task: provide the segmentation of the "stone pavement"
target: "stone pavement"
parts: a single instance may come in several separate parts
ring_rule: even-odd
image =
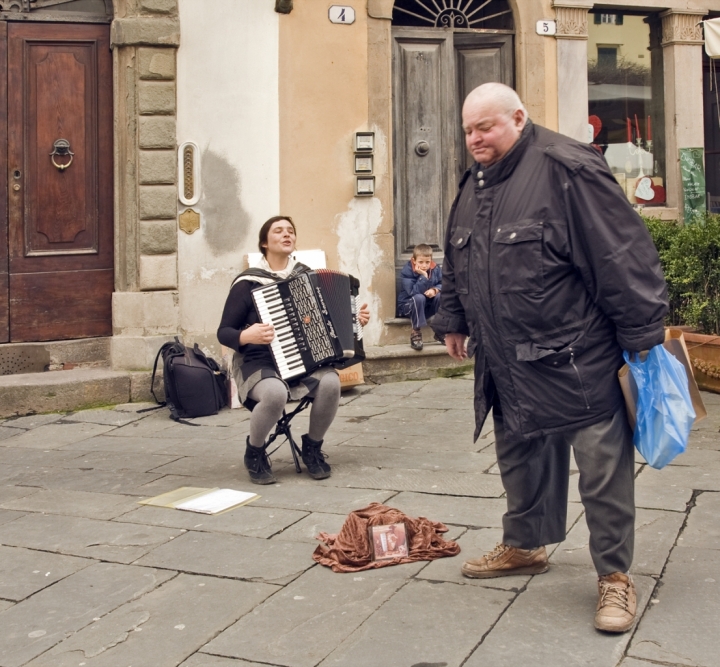
[[[172,423],[166,410],[138,414],[143,405],[125,404],[112,409],[21,417],[0,422],[0,667],[259,667],[264,664],[291,667],[459,667],[579,667],[717,666],[720,662],[720,432],[720,396],[704,395],[710,415],[693,433],[689,451],[659,472],[637,462],[637,555],[632,569],[639,593],[640,622],[630,634],[607,636],[592,629],[597,586],[588,551],[588,535],[577,493],[577,474],[572,475],[567,541],[552,548],[551,570],[543,575],[477,581],[459,575],[461,560],[492,548],[499,539],[504,500],[489,427],[475,444],[472,440],[471,380],[465,377],[363,387],[344,395],[339,414],[326,441],[334,476],[319,483],[294,472],[286,445],[272,458],[280,484],[264,488],[250,485],[241,464],[249,412],[239,409],[196,420],[196,427]],[[375,500],[446,523],[463,550],[458,557],[337,575],[310,560],[318,531],[337,532],[346,514]],[[214,517],[140,505],[136,501],[182,486],[227,487],[257,491],[263,496],[254,503]],[[300,415],[294,432],[301,435],[307,416]]]

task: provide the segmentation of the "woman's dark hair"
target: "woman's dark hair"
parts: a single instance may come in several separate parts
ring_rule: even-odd
[[[293,220],[288,216],[281,216],[273,216],[264,223],[260,229],[258,247],[263,256],[266,257],[267,248],[262,245],[268,242],[268,236],[270,229],[274,223],[283,220],[289,221],[296,235],[297,233]]]

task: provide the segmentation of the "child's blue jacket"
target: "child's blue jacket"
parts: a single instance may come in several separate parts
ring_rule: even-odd
[[[415,294],[422,294],[426,291],[431,288],[441,289],[442,279],[442,271],[440,266],[433,263],[429,270],[427,279],[413,271],[411,261],[407,261],[401,272],[401,284],[397,299],[397,304],[398,308],[410,301]]]

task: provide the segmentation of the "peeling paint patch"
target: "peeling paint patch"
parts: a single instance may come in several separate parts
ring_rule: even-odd
[[[352,274],[360,280],[360,294],[363,301],[368,303],[372,315],[364,333],[364,342],[366,346],[378,344],[382,330],[382,323],[379,318],[380,306],[379,296],[371,291],[373,276],[382,259],[382,253],[374,237],[381,225],[383,214],[381,201],[376,198],[356,198],[351,200],[346,211],[336,217],[337,225],[339,267],[341,271]]]
[[[203,215],[203,233],[209,248],[215,256],[227,254],[236,251],[244,243],[250,227],[250,216],[243,206],[241,199],[241,184],[239,171],[222,155],[207,148],[203,152],[201,163],[202,196],[198,205]]]

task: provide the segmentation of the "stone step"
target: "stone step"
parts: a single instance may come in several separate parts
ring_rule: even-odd
[[[71,411],[113,404],[153,400],[149,389],[151,376],[151,372],[145,371],[137,372],[113,371],[108,368],[84,368],[69,370],[17,374],[0,376],[0,417],[6,417],[38,413]],[[162,385],[156,381],[156,393],[162,399]]]
[[[71,411],[121,403],[148,401],[153,400],[150,390],[151,371],[113,371],[108,366],[44,372],[19,373],[0,375],[0,417],[7,417],[38,413]],[[414,351],[406,344],[366,348],[366,359],[363,363],[363,370],[366,382],[376,384],[414,379],[418,380],[441,376],[446,377],[463,374],[472,370],[472,362],[459,363],[450,358],[444,346],[434,341],[427,343],[422,351]],[[162,399],[162,379],[157,377],[155,386],[158,397]]]
[[[110,337],[105,337],[58,341],[52,341],[25,343],[8,343],[0,344],[0,375],[8,375],[21,373],[41,373],[45,371],[70,370],[76,368],[89,368],[108,367],[110,363]]]
[[[459,363],[452,359],[448,354],[445,346],[434,341],[425,344],[423,351],[416,351],[409,347],[409,343],[365,348],[366,359],[363,363],[363,371],[366,382],[377,384],[408,380],[418,380],[436,377],[447,377],[459,375],[472,371],[473,363],[470,359]]]
[[[395,317],[384,320],[385,330],[385,336],[384,340],[387,346],[397,345],[405,343],[409,344],[409,338],[412,329],[410,319],[406,318],[399,318]],[[433,331],[429,326],[422,329],[423,339],[425,343],[434,342]]]

